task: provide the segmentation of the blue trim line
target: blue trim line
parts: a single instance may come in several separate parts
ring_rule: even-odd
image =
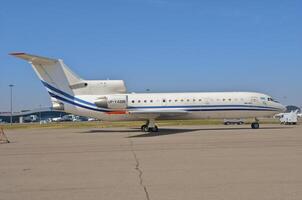
[[[189,109],[185,111],[192,111],[190,112],[195,111],[276,111],[272,109],[259,109],[243,108],[229,108],[225,109],[197,109],[193,110]]]
[[[41,81],[45,87],[46,87],[51,90],[55,91],[55,92],[60,94],[66,97],[79,102],[92,106],[96,107],[96,105],[90,102],[88,102],[84,100],[77,98],[73,96],[58,89],[54,87],[43,81]]]
[[[109,112],[106,110],[98,109],[89,107],[81,104],[79,104],[73,101],[68,100],[57,95],[50,92],[49,91],[50,96],[62,101],[66,103],[67,103],[80,107],[90,110],[101,112]]]
[[[182,106],[129,106],[128,108],[138,109],[139,108],[147,109],[150,108],[200,108],[200,107],[204,108],[223,107],[236,107],[251,108],[255,108],[272,109],[279,110],[278,108],[272,107],[263,106],[245,105],[191,105],[184,105]]]

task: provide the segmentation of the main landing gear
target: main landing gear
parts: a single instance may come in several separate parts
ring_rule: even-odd
[[[155,124],[155,121],[153,120],[148,120],[146,124],[141,126],[141,130],[144,132],[158,132],[159,129],[158,128]]]
[[[255,122],[252,123],[251,126],[252,129],[259,129],[260,128],[259,121],[256,117]]]

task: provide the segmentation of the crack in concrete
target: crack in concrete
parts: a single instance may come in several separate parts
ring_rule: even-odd
[[[138,175],[139,179],[140,185],[143,189],[147,200],[150,200],[150,198],[146,185],[144,185],[143,178],[143,172],[141,168],[140,167],[140,163],[136,153],[134,150],[133,142],[130,138],[131,153],[132,152],[134,158],[136,163],[135,170],[138,172],[139,176]]]

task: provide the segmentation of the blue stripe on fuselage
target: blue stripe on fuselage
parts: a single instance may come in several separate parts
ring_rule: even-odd
[[[154,108],[152,109],[161,108],[198,108],[202,107],[205,108],[225,107],[236,107],[251,108],[255,108],[272,109],[279,110],[278,108],[272,107],[263,106],[245,105],[183,105],[181,106],[130,106],[127,108],[134,109],[149,109]]]
[[[75,102],[64,98],[57,95],[53,93],[49,92],[50,96],[62,101],[66,103],[67,103],[83,108],[90,110],[101,112],[107,112],[109,111],[105,110],[89,107],[81,104],[79,104]]]
[[[60,94],[66,97],[79,102],[92,106],[94,106],[95,108],[96,105],[90,102],[77,98],[73,96],[58,89],[54,87],[43,81],[41,81],[45,87],[46,87],[51,90],[55,91],[55,92]]]

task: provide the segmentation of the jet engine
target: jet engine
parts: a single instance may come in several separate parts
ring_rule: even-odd
[[[107,95],[109,96],[105,96],[98,98],[95,102],[96,106],[97,106],[101,108],[118,109],[126,109],[127,107],[127,96],[125,95]]]
[[[56,99],[52,98],[51,97],[52,108],[53,110],[60,111],[64,111],[64,104],[62,102],[58,102]]]

